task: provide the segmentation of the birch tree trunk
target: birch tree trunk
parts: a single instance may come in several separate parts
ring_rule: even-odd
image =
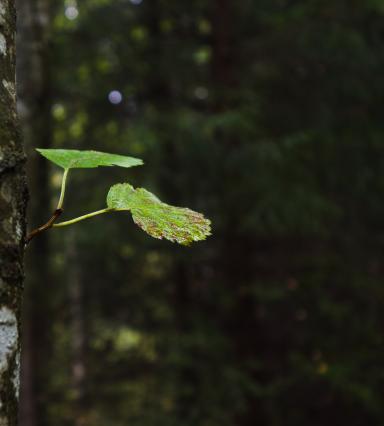
[[[26,185],[24,173],[24,163],[25,159],[17,126],[15,84],[15,40],[16,16],[14,0],[0,0],[0,426],[17,426],[19,382],[19,370],[20,348],[19,336],[20,322],[21,301],[23,282],[23,259],[25,228]]]

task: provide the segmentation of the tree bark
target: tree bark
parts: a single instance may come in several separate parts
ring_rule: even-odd
[[[25,230],[26,184],[24,169],[25,158],[17,125],[15,73],[15,41],[16,19],[15,4],[14,0],[0,0],[0,426],[17,426],[19,384],[20,344],[19,338],[21,303],[23,283],[23,259]]]

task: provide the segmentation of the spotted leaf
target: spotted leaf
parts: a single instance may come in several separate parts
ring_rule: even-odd
[[[210,235],[211,228],[210,221],[201,214],[186,208],[172,206],[162,202],[153,194],[142,188],[134,188],[129,184],[125,183],[115,185],[110,188],[107,198],[107,204],[109,208],[119,210],[129,210],[135,223],[152,237],[160,239],[164,238],[184,245],[188,245],[193,242],[203,240]]]

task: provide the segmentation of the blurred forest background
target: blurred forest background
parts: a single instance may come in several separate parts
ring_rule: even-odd
[[[384,261],[384,0],[80,0],[19,0],[18,59],[19,107],[27,146],[31,196],[29,227],[39,225],[49,217],[57,199],[61,171],[33,152],[36,147],[91,149],[143,157],[146,166],[128,170],[114,168],[72,171],[64,219],[102,208],[109,185],[126,180],[156,192],[164,201],[204,212],[213,222],[213,237],[187,248],[152,239],[134,226],[129,214],[95,218],[69,228],[53,230],[35,239],[28,247],[23,346],[21,426],[371,426],[384,424]]]

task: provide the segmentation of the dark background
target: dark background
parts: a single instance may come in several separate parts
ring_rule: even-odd
[[[383,280],[384,220],[384,0],[110,0],[52,1],[23,0],[19,36],[20,111],[29,152],[30,186],[30,228],[45,222],[57,201],[61,171],[33,153],[35,147],[90,149],[142,157],[146,166],[132,169],[103,168],[70,172],[65,219],[104,207],[109,185],[126,180],[155,192],[164,201],[202,211],[213,221],[213,237],[187,248],[150,238],[134,225],[128,214],[105,215],[67,228],[53,230],[35,239],[28,248],[24,330],[21,426],[372,426],[384,424],[384,284]],[[114,89],[123,95],[120,104],[112,104],[107,97]]]

